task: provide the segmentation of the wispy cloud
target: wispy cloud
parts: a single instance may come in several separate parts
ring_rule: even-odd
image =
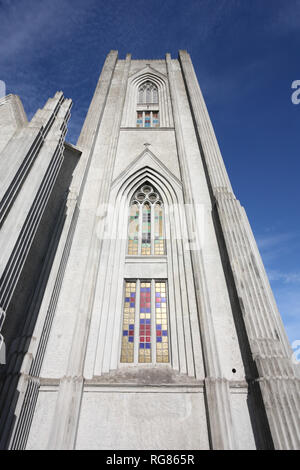
[[[287,233],[281,233],[265,234],[257,237],[256,240],[260,250],[269,250],[271,249],[280,252],[282,246],[286,246],[287,242],[289,242],[298,238],[299,234],[296,232],[291,232]]]
[[[299,247],[300,241],[300,234],[296,232],[278,233],[274,232],[271,234],[266,234],[260,235],[256,237],[257,244],[263,259],[266,266],[268,266],[270,272],[282,272],[282,268],[277,267],[282,265],[283,261],[293,255],[293,253],[297,252]],[[286,279],[288,278],[288,274],[286,274]]]
[[[300,235],[297,231],[278,233],[273,229],[257,237],[257,241],[275,297],[291,344],[295,340],[300,338],[300,271],[297,269],[293,269],[294,265],[293,261],[295,254],[299,252],[300,239]]]
[[[285,284],[299,284],[300,282],[300,272],[289,273],[281,272],[277,270],[269,269],[267,272],[270,281],[279,281],[284,283]]]

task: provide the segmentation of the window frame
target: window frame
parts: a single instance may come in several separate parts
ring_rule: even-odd
[[[169,291],[167,279],[137,278],[139,279],[124,279],[122,302],[121,336],[119,358],[119,367],[138,366],[170,366],[171,362],[170,333]],[[151,362],[139,362],[140,330],[140,304],[141,284],[143,283],[150,283],[151,289],[150,291],[151,309],[150,317],[151,321]],[[126,290],[126,283],[135,283],[135,312],[133,350],[133,362],[122,362],[123,337],[124,315],[124,309]],[[166,301],[167,334],[167,341],[168,361],[161,362],[157,362],[157,339],[156,328],[157,322],[156,301],[156,283],[165,283]]]
[[[136,127],[141,129],[142,128],[148,129],[153,128],[160,128],[159,111],[158,109],[146,109],[142,108],[144,109],[137,109],[136,126]],[[150,113],[150,125],[148,126],[144,125],[146,124],[146,113]],[[153,117],[153,113],[157,113],[157,117],[155,118]],[[143,113],[141,117],[139,117],[139,113]],[[154,123],[154,119],[156,119],[158,123]],[[142,122],[140,123],[137,121],[141,120]]]

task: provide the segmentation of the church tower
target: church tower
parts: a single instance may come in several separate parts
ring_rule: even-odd
[[[295,449],[300,448],[299,397],[299,382],[291,360],[292,352],[245,212],[233,192],[189,54],[181,50],[177,60],[168,55],[163,60],[133,60],[129,54],[121,61],[116,51],[111,51],[107,56],[76,147],[65,144],[78,159],[68,193],[65,211],[53,223],[61,226],[56,244],[49,244],[47,275],[33,300],[34,326],[26,344],[14,397],[2,426],[2,447],[13,449]]]

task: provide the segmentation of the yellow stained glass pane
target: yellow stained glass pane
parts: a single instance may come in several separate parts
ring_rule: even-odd
[[[168,345],[168,332],[167,317],[166,313],[167,309],[166,286],[166,282],[155,282],[155,301],[156,335],[156,363],[169,362]]]
[[[151,354],[151,282],[142,282],[140,290],[140,305],[139,328],[139,350],[138,359],[140,363],[149,363],[152,361]]]
[[[132,282],[126,282],[125,287],[124,311],[123,316],[122,339],[121,357],[120,359],[122,363],[132,363],[134,359],[134,339],[135,317],[136,293],[136,284]]]

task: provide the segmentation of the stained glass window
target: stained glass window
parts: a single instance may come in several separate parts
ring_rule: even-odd
[[[125,282],[125,294],[124,305],[123,318],[122,339],[121,358],[121,362],[130,363],[134,362],[134,341],[135,319],[136,293],[136,282]]]
[[[128,254],[131,255],[137,255],[138,253],[138,243],[139,221],[139,204],[135,203],[131,205],[129,218],[128,237]]]
[[[151,253],[151,208],[150,204],[146,202],[143,207],[142,218],[142,241],[141,254],[144,255],[150,255]]]
[[[151,127],[151,116],[150,112],[145,112],[145,127]]]
[[[153,111],[152,114],[152,127],[159,127],[158,111]]]
[[[155,127],[155,128],[159,127],[159,122],[158,89],[156,85],[149,81],[147,81],[141,85],[138,90],[138,96],[136,126],[139,127],[151,128]]]
[[[147,128],[154,127],[158,128],[159,126],[159,112],[157,111],[137,111],[137,127],[143,127]]]
[[[154,229],[154,254],[157,255],[163,255],[164,253],[164,249],[163,228],[163,210],[160,203],[156,203],[155,205],[154,212],[154,220],[155,224]]]
[[[158,192],[151,185],[145,184],[137,190],[132,199],[130,208],[129,217],[128,242],[128,255],[165,255],[164,226],[164,213],[162,201]]]
[[[137,127],[143,127],[143,113],[142,111],[138,111],[137,114]]]
[[[156,362],[160,363],[165,362],[169,362],[168,331],[167,306],[166,282],[155,282],[155,307],[156,329]]]
[[[167,297],[167,284],[165,280],[137,280],[137,281],[125,281],[125,293],[123,319],[122,336],[121,363],[168,363],[170,359],[169,354],[168,310]]]
[[[140,314],[139,316],[140,320],[139,329],[139,362],[144,363],[150,363],[152,359],[151,358],[151,282],[141,282],[140,293]]]

